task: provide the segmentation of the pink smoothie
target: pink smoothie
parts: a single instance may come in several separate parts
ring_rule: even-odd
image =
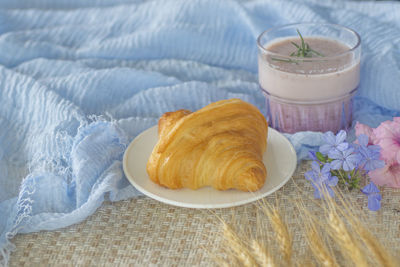
[[[351,122],[351,98],[359,83],[359,75],[360,61],[354,59],[352,53],[348,53],[349,47],[333,39],[312,37],[313,38],[304,38],[311,48],[321,53],[323,57],[314,56],[310,59],[306,58],[291,58],[293,62],[282,62],[289,58],[278,55],[288,55],[298,50],[291,42],[300,43],[299,38],[292,38],[278,39],[265,45],[265,49],[272,53],[259,55],[259,82],[265,94],[267,103],[269,122],[271,126],[283,132],[292,133],[305,130],[316,131],[326,131],[330,130],[335,132],[340,129],[348,127]]]

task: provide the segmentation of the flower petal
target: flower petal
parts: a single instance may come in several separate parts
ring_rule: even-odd
[[[381,205],[380,200],[375,196],[371,195],[369,196],[368,197],[368,208],[372,211],[376,211],[380,209]]]
[[[322,196],[318,188],[315,187],[314,196],[315,199],[321,199],[322,197]]]
[[[327,190],[330,196],[330,197],[334,197],[334,195],[335,195],[333,190],[329,187],[327,187]]]
[[[354,148],[353,147],[349,147],[349,148],[343,151],[343,155],[344,157],[348,157],[350,155],[354,152]]]
[[[367,135],[371,140],[371,144],[372,143],[373,135],[373,129],[370,127],[364,124],[357,122],[355,126],[355,132],[356,136],[363,134]]]
[[[369,141],[369,137],[368,136],[364,134],[360,134],[357,139],[359,144],[362,146],[366,147],[367,146]]]
[[[373,182],[371,182],[363,188],[361,190],[364,194],[369,195],[374,193],[378,193],[380,192],[379,190]]]
[[[346,131],[342,130],[340,130],[336,136],[335,140],[336,142],[334,143],[338,144],[343,143],[345,140],[347,136],[347,135]]]
[[[347,158],[343,163],[343,170],[347,171],[351,171],[355,169],[358,165],[360,161],[358,160],[354,160]]]
[[[318,161],[318,158],[316,156],[316,152],[314,151],[310,151],[312,150],[308,151],[308,155],[310,159],[314,161]]]
[[[372,181],[376,184],[382,186],[384,186],[397,187],[392,185],[392,176],[389,169],[390,165],[386,165],[382,168],[373,170],[368,173],[368,175]],[[398,187],[400,188],[400,183]]]
[[[398,144],[396,140],[388,138],[384,138],[384,139],[379,140],[378,144],[381,148],[381,155],[384,160],[388,161],[395,160],[397,158],[397,154],[400,149],[400,144]]]
[[[377,155],[377,158],[379,158],[381,149],[380,146],[376,145],[371,145],[367,147],[369,148],[368,149],[371,154],[376,155]]]
[[[326,143],[333,145],[335,144],[336,138],[334,134],[332,133],[334,132],[329,131],[327,132],[323,135],[323,139],[324,139]]]
[[[334,149],[332,150],[328,153],[328,157],[334,159],[343,159],[343,152],[339,151],[339,150]]]
[[[321,153],[324,155],[327,155],[332,148],[333,146],[329,144],[324,144],[320,146],[319,151]]]
[[[322,168],[321,173],[324,175],[330,174],[331,166],[329,163],[325,163]]]
[[[364,167],[365,170],[367,171],[371,171],[377,169],[383,168],[385,165],[384,161],[380,160],[370,160],[368,161],[367,161]]]
[[[326,184],[330,186],[336,186],[338,182],[338,177],[334,176],[330,177],[326,182]]]
[[[315,179],[315,173],[312,171],[307,171],[306,173],[305,171],[305,175],[304,173],[306,179],[310,181],[314,181]]]
[[[347,148],[348,150],[349,144],[346,142],[342,143],[341,143],[336,146],[336,148],[340,151],[345,151]]]
[[[340,169],[342,166],[342,164],[343,162],[339,160],[334,160],[330,163],[331,169],[336,170]]]
[[[319,163],[315,161],[313,161],[311,165],[313,171],[317,174],[319,174],[321,169]]]

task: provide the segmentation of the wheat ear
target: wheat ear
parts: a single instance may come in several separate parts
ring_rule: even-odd
[[[354,266],[359,267],[369,266],[364,253],[363,255],[363,248],[360,243],[351,232],[349,232],[344,222],[338,214],[338,211],[341,215],[344,211],[343,210],[330,195],[328,192],[327,187],[323,186],[323,187],[319,189],[323,196],[324,203],[327,204],[323,208],[327,217],[327,224],[328,228],[326,230],[336,244],[342,255],[347,259],[353,262]]]
[[[278,211],[275,207],[271,207],[267,202],[261,208],[264,213],[269,219],[278,241],[279,246],[286,262],[289,266],[291,265],[292,247],[292,238],[288,230],[287,225],[283,221]]]
[[[361,267],[368,266],[365,258],[359,245],[352,236],[347,229],[343,221],[339,217],[337,213],[333,211],[329,211],[328,218],[328,224],[331,231],[328,231],[333,239],[338,245],[338,247],[344,256],[351,260],[354,264],[354,266]]]
[[[303,202],[300,198],[295,204],[299,212],[299,220],[304,223],[305,231],[305,235],[308,242],[309,247],[316,260],[321,266],[330,267],[334,267],[339,266],[323,238],[323,237],[320,233],[321,222],[311,214],[305,207]]]
[[[313,254],[315,258],[320,264],[321,266],[330,267],[334,267],[339,266],[334,258],[331,253],[326,246],[326,245],[321,236],[317,231],[316,227],[311,226],[306,229],[306,235],[311,251]]]
[[[223,222],[223,233],[225,238],[230,246],[231,250],[234,252],[233,256],[236,257],[243,266],[257,266],[256,260],[253,258],[251,254],[243,243],[232,229],[230,226]]]
[[[251,243],[252,253],[256,260],[260,265],[260,266],[267,267],[272,267],[276,266],[272,258],[263,245],[261,245],[258,241],[254,240],[253,239]]]
[[[353,211],[351,207],[353,206],[349,201],[344,198],[342,192],[338,191],[336,194],[339,200],[343,206],[343,210],[339,210],[341,214],[345,217],[351,226],[358,235],[364,244],[371,253],[373,255],[372,259],[381,266],[386,266],[391,267],[400,266],[400,263],[390,254],[388,250],[383,247],[383,246],[378,240],[363,224],[358,217],[355,216]]]
[[[393,267],[400,266],[399,262],[396,262],[396,261],[388,252],[366,228],[359,223],[355,226],[355,227],[361,238],[364,242],[365,245],[374,256],[376,256],[372,258],[382,266],[389,267]]]

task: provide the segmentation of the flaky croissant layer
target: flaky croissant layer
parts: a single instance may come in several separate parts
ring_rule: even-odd
[[[196,189],[206,186],[211,186],[219,190],[236,189],[244,191],[255,191],[261,188],[265,181],[267,172],[262,160],[266,147],[268,126],[264,117],[255,106],[238,99],[231,99],[215,102],[193,113],[187,110],[181,110],[166,113],[159,119],[159,139],[151,154],[147,164],[147,171],[151,180],[158,184],[171,189],[185,188]]]

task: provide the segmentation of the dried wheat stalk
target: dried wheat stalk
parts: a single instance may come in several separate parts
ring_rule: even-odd
[[[273,259],[269,254],[263,245],[260,244],[257,240],[253,239],[251,242],[252,253],[255,257],[256,261],[261,265],[259,266],[268,267],[274,267],[275,265]]]
[[[260,207],[264,213],[268,218],[275,233],[276,237],[278,241],[278,244],[283,255],[283,257],[289,267],[291,265],[292,247],[292,238],[286,225],[282,219],[280,214],[277,208],[273,207],[266,203]]]
[[[305,230],[304,234],[307,239],[310,251],[315,260],[308,258],[306,265],[310,266],[316,263],[320,266],[333,267],[339,266],[333,253],[331,247],[333,246],[337,248],[346,260],[354,266],[400,266],[400,265],[390,253],[372,234],[362,223],[360,219],[353,214],[355,214],[351,204],[346,201],[341,193],[337,193],[340,205],[333,199],[327,196],[322,201],[317,204],[322,210],[325,216],[318,218],[312,216],[304,205],[297,205],[299,210],[299,222],[303,224]],[[264,241],[256,238],[251,238],[246,234],[243,238],[222,220],[224,236],[228,243],[231,250],[229,255],[237,260],[240,266],[301,266],[301,262],[292,263],[292,249],[293,241],[288,228],[281,216],[277,207],[278,205],[272,206],[264,200],[259,203],[259,207],[262,212],[256,215],[263,214],[267,219],[258,220],[257,227],[257,233],[260,234],[265,228],[265,226],[261,227],[258,224],[268,220],[276,237],[275,241],[279,247],[284,263],[277,264],[266,248],[263,244],[270,244],[271,240],[267,236]],[[220,262],[219,264],[226,266],[226,262]],[[373,260],[374,265],[370,264]]]
[[[354,266],[361,267],[368,266],[365,255],[363,255],[362,250],[359,244],[350,233],[346,227],[343,221],[341,220],[336,212],[330,211],[328,215],[328,225],[330,230],[328,232],[332,238],[336,243],[342,254],[343,255],[354,263]]]
[[[242,265],[243,266],[257,266],[256,260],[253,257],[244,244],[238,236],[233,230],[230,226],[225,223],[223,223],[223,231],[224,237],[228,243],[230,247],[233,252],[233,256],[237,258]]]
[[[336,261],[334,256],[331,253],[327,247],[321,235],[317,231],[315,226],[311,226],[306,229],[306,237],[309,244],[309,247],[315,258],[320,264],[321,266],[330,267],[334,267],[339,266]]]

